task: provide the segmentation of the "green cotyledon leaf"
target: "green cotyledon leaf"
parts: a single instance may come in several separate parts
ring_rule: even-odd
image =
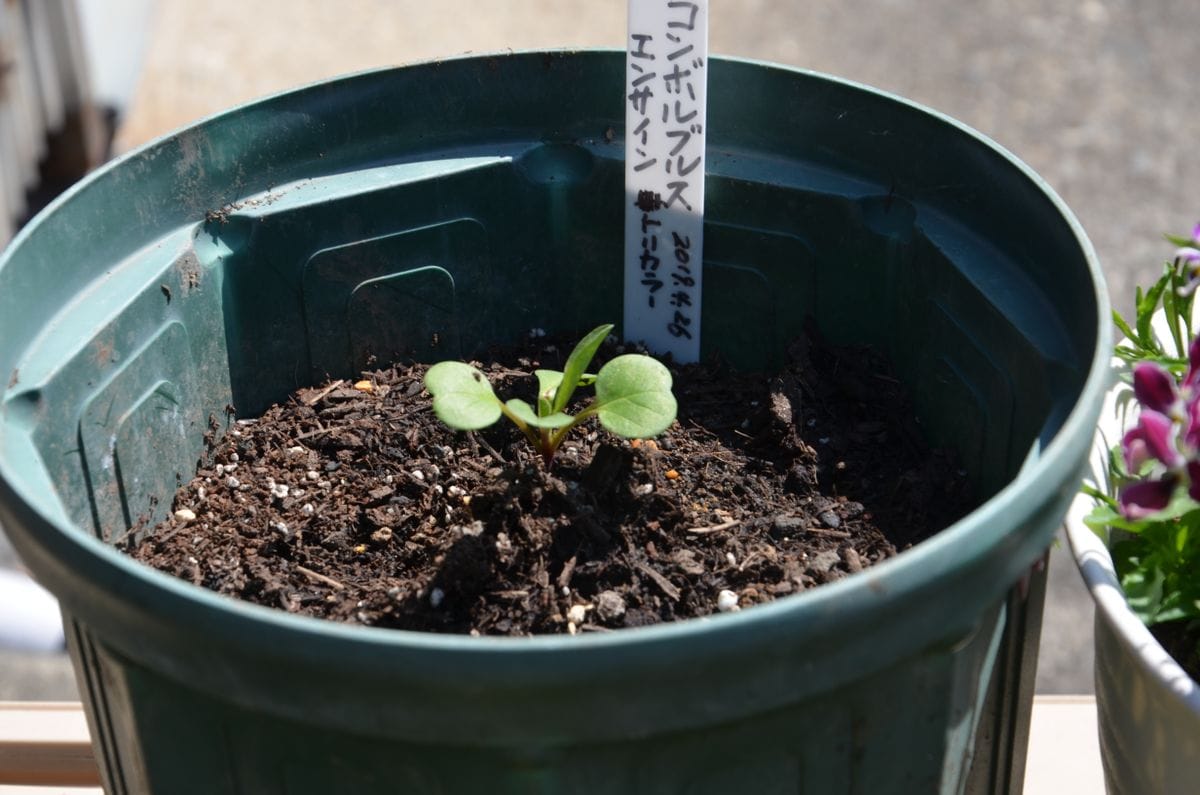
[[[476,368],[461,362],[446,361],[434,365],[427,371],[424,381],[426,389],[433,395],[433,409],[438,418],[449,427],[461,430],[473,430],[490,426],[498,420],[502,412],[501,405],[486,377]]]
[[[618,435],[629,438],[649,438],[661,433],[676,419],[677,403],[671,391],[672,378],[669,370],[657,360],[640,354],[627,354],[614,358],[600,370],[595,381],[596,399],[594,410],[604,427]]]

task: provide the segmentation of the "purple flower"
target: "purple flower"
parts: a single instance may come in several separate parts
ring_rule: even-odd
[[[1189,347],[1189,366],[1183,379],[1183,385],[1189,388],[1194,388],[1200,381],[1200,334],[1193,339]]]
[[[1177,267],[1182,266],[1183,270],[1189,280],[1176,291],[1182,298],[1192,295],[1200,284],[1200,249],[1189,246],[1176,249],[1175,258]]]
[[[1135,397],[1144,409],[1169,416],[1177,416],[1180,408],[1180,391],[1174,377],[1164,368],[1152,362],[1140,362],[1133,369],[1133,380]]]
[[[1124,435],[1121,445],[1127,472],[1136,477],[1150,467],[1147,476],[1123,487],[1117,495],[1122,511],[1129,518],[1143,518],[1166,508],[1179,484],[1186,484],[1189,495],[1200,502],[1200,363],[1200,335],[1189,346],[1189,367],[1179,382],[1169,371],[1155,363],[1141,362],[1135,366],[1133,374],[1134,394],[1141,408],[1137,424]]]
[[[1145,464],[1153,458],[1140,427],[1135,427],[1126,433],[1122,440],[1121,446],[1127,473],[1139,473]]]
[[[1200,285],[1200,249],[1193,247],[1182,247],[1177,250],[1175,254],[1176,267],[1182,266],[1183,270],[1189,280],[1177,290],[1177,294],[1184,298],[1193,294]]]
[[[1168,469],[1175,470],[1187,463],[1177,444],[1178,431],[1175,423],[1166,415],[1150,409],[1143,409],[1137,426],[1126,434],[1125,440],[1136,450],[1140,449],[1145,450],[1140,457],[1142,463],[1152,458],[1164,464]],[[1134,460],[1138,457],[1126,455],[1127,462]]]
[[[1117,495],[1123,514],[1134,519],[1149,515],[1166,508],[1178,484],[1186,480],[1190,493],[1200,494],[1200,461],[1196,461],[1197,448],[1186,440],[1200,437],[1200,424],[1189,421],[1181,439],[1180,430],[1184,423],[1151,408],[1143,408],[1136,426],[1125,434],[1121,446],[1127,472],[1137,477],[1152,461],[1154,466],[1149,476],[1124,486]],[[1200,419],[1200,401],[1194,401],[1187,408],[1187,416]]]
[[[1197,223],[1192,230],[1191,245],[1180,247],[1175,253],[1174,261],[1177,267],[1182,267],[1181,275],[1186,274],[1189,280],[1177,292],[1182,298],[1192,295],[1200,285],[1200,223]]]
[[[1140,481],[1126,485],[1120,491],[1118,497],[1122,512],[1127,518],[1138,519],[1146,517],[1165,509],[1169,503],[1177,483],[1175,478],[1169,476],[1162,479]]]
[[[1141,409],[1137,424],[1124,435],[1121,446],[1127,474],[1139,479],[1121,488],[1118,497],[1123,512],[1130,518],[1140,518],[1165,509],[1178,487],[1184,484],[1191,498],[1200,502],[1200,334],[1191,341],[1188,351],[1188,366],[1182,378],[1177,379],[1172,372],[1153,362],[1139,362],[1133,369],[1133,390]],[[1179,296],[1192,296],[1200,286],[1200,221],[1193,227],[1190,240],[1177,240],[1181,245],[1175,252],[1176,273],[1188,280],[1178,291]]]
[[[1200,381],[1200,334],[1189,345],[1189,365],[1181,381],[1177,382],[1174,376],[1165,368],[1153,362],[1141,362],[1134,366],[1133,383],[1135,396],[1142,407],[1165,415],[1181,422],[1186,420],[1187,408]]]
[[[1188,450],[1200,450],[1200,399],[1193,399],[1188,405],[1186,409],[1186,421],[1184,425],[1183,443]]]

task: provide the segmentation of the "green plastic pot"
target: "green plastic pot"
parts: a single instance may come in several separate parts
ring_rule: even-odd
[[[408,350],[427,358],[458,356],[531,329],[584,329],[621,315],[623,54],[539,52],[447,61],[351,76],[259,101],[206,120],[122,158],[75,187],[26,228],[0,262],[0,517],[35,576],[60,598],[107,790],[116,793],[492,792],[525,793],[1019,792],[1044,578],[1034,574],[1077,483],[1099,407],[1109,344],[1106,297],[1091,247],[1062,202],[1022,163],[958,123],[892,96],[815,74],[743,61],[711,60],[703,347],[745,368],[773,368],[809,313],[835,342],[874,342],[894,359],[933,441],[954,445],[983,496],[980,507],[944,532],[887,563],[832,585],[732,615],[602,635],[508,639],[432,636],[329,624],[232,601],[136,564],[111,547],[133,521],[164,516],[177,481],[191,476],[210,424],[226,428],[228,403],[247,417],[296,388]]]

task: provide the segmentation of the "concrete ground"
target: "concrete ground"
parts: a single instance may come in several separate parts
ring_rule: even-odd
[[[1116,306],[1128,311],[1134,284],[1150,281],[1170,251],[1160,234],[1190,230],[1200,211],[1190,192],[1197,173],[1191,112],[1200,105],[1200,86],[1187,62],[1194,45],[1193,0],[973,0],[881,0],[841,1],[726,0],[712,4],[711,51],[811,68],[886,89],[949,114],[989,135],[1035,168],[1076,212],[1099,252]],[[201,116],[266,93],[351,71],[467,52],[557,46],[623,46],[625,2],[568,2],[564,0],[441,0],[435,3],[409,0],[239,0],[116,4],[133,9],[128,24],[107,26],[107,49],[122,53],[148,42],[144,64],[116,137],[117,148],[131,148]],[[1038,684],[1041,693],[1091,693],[1091,607],[1064,546],[1054,550]],[[70,695],[69,680],[39,674],[63,663],[22,657],[30,673],[28,688],[10,686],[21,664],[0,657],[0,698],[17,696]]]

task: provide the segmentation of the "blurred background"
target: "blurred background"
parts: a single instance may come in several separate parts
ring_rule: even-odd
[[[1076,213],[1099,253],[1115,306],[1127,313],[1135,284],[1150,283],[1172,251],[1163,233],[1187,234],[1200,216],[1200,200],[1190,191],[1197,174],[1196,125],[1191,116],[1200,106],[1200,83],[1194,79],[1194,0],[809,0],[713,0],[710,15],[711,53],[772,61],[832,74],[887,90],[946,113],[985,133],[1036,169]],[[198,118],[262,95],[349,72],[471,52],[550,47],[624,47],[625,0],[253,0],[0,0],[0,245],[29,216],[86,170]],[[1053,551],[1038,679],[1040,693],[1092,693],[1091,606],[1063,542]],[[4,634],[3,624],[32,623],[46,604],[35,590],[3,584],[18,579],[0,579],[0,699],[73,699],[77,696],[71,671],[53,636]],[[0,575],[20,568],[0,531]]]

